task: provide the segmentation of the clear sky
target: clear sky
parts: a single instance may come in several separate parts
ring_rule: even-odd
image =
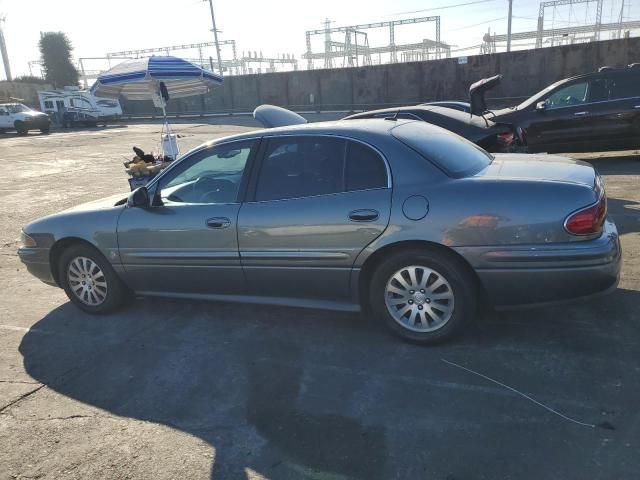
[[[212,40],[208,3],[201,0],[111,0],[107,1],[67,0],[0,0],[0,14],[7,15],[4,31],[14,76],[29,73],[28,62],[39,58],[38,43],[40,31],[65,31],[72,42],[75,57],[97,57],[113,51],[208,41]],[[331,19],[334,26],[339,26],[420,16],[441,15],[442,40],[459,48],[478,45],[488,28],[500,34],[507,33],[507,0],[491,0],[484,3],[438,10],[434,9],[475,0],[317,0],[214,0],[220,39],[236,39],[239,54],[248,50],[261,52],[267,57],[289,52],[299,58],[305,52],[305,30],[322,28],[325,17]],[[513,31],[536,30],[539,0],[514,0]],[[595,4],[587,14],[581,6],[547,12],[546,25],[566,26],[568,21],[594,20]],[[428,23],[396,30],[396,43],[413,43],[435,36],[434,27]],[[622,0],[605,0],[604,21],[618,17]],[[370,31],[369,42],[371,46],[388,44],[388,30]],[[640,0],[626,0],[627,10],[625,16],[640,20]],[[313,48],[321,50],[322,40],[319,36]],[[103,68],[102,62],[98,62],[86,68]],[[461,54],[477,54],[479,49],[475,48]],[[187,52],[184,56],[193,56],[195,52]],[[5,77],[0,67],[0,79]],[[211,50],[206,56],[215,54]]]

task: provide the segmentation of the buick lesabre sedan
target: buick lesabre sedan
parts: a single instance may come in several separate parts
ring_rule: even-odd
[[[43,281],[63,288],[71,301],[85,312],[100,313],[116,310],[131,294],[369,311],[394,332],[410,341],[427,343],[448,338],[464,329],[482,299],[500,306],[558,301],[589,295],[616,288],[622,255],[615,224],[608,218],[604,184],[590,165],[553,156],[491,155],[465,139],[426,122],[397,119],[376,119],[295,125],[250,132],[209,142],[183,156],[148,185],[128,195],[94,202],[34,221],[23,229],[20,257],[30,272]]]

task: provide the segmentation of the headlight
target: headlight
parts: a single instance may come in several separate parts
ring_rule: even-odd
[[[23,231],[21,231],[20,242],[20,248],[32,248],[37,246],[36,242],[33,238],[28,235]]]

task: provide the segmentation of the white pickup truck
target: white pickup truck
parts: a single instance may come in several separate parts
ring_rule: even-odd
[[[43,133],[48,133],[50,129],[50,117],[44,113],[30,109],[30,108],[20,103],[0,103],[0,133],[9,130],[16,130],[19,135],[26,135],[29,130],[39,130]]]

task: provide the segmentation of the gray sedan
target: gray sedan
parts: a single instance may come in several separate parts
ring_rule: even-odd
[[[379,321],[407,340],[428,344],[458,334],[473,317],[480,302],[503,306],[552,302],[595,294],[617,287],[622,256],[616,227],[608,217],[603,183],[591,165],[553,156],[491,155],[455,134],[424,122],[393,119],[304,124],[257,131],[213,141],[186,154],[147,186],[130,193],[84,205],[37,220],[24,227],[19,255],[29,271],[44,282],[63,288],[73,303],[89,313],[104,313],[120,307],[132,294],[348,310],[369,309]]]

